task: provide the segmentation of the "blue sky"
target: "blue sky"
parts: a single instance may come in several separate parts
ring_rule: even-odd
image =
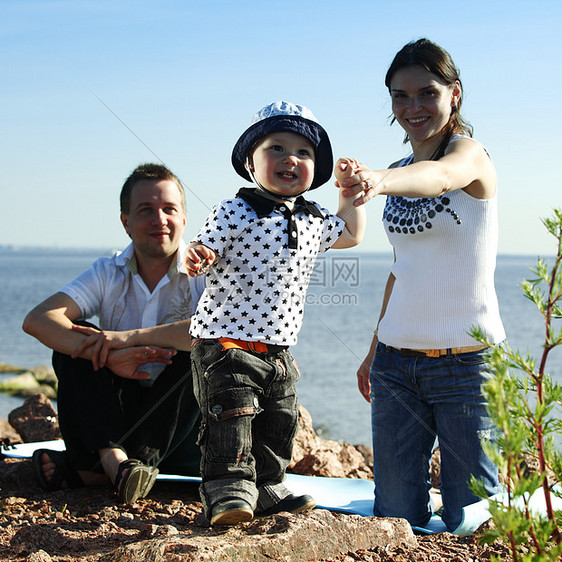
[[[245,182],[231,169],[230,156],[233,144],[257,110],[273,100],[284,99],[309,106],[330,134],[336,156],[353,156],[374,168],[383,168],[406,153],[399,127],[389,125],[390,104],[383,77],[395,53],[407,42],[425,35],[448,49],[461,70],[465,91],[464,115],[475,126],[475,137],[487,146],[494,159],[500,180],[500,253],[551,254],[555,246],[539,220],[562,203],[559,147],[555,138],[562,125],[560,106],[562,3],[557,0],[531,2],[505,1],[442,2],[437,0],[389,2],[369,1],[250,2],[212,1],[97,1],[2,0],[0,7],[0,66],[3,70],[0,100],[2,111],[0,149],[2,155],[0,245],[122,248],[127,242],[118,217],[118,193],[123,180],[138,163],[161,160],[179,176],[188,188],[188,224],[186,240],[195,234],[214,203],[235,193]],[[380,225],[382,198],[369,202],[367,235],[361,250],[389,251],[388,243]],[[337,205],[337,189],[330,183],[313,192],[316,200],[334,211]]]

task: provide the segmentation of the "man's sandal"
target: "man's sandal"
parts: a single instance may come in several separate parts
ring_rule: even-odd
[[[130,504],[135,503],[138,499],[146,497],[152,488],[159,472],[157,468],[143,464],[142,462],[136,459],[129,459],[120,463],[114,485],[115,490],[119,498],[122,503]]]
[[[32,464],[35,477],[42,489],[49,491],[55,491],[63,488],[63,484],[66,483],[66,487],[73,488],[84,487],[84,483],[75,468],[69,465],[66,451],[58,451],[46,449],[38,449],[33,453],[32,460]],[[42,457],[46,453],[55,466],[55,469],[51,479],[47,481],[43,472],[43,464]]]

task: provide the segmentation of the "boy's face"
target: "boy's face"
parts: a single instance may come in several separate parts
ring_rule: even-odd
[[[250,167],[258,183],[270,192],[283,196],[295,196],[308,190],[313,182],[315,169],[315,154],[311,143],[303,136],[290,132],[276,132],[263,137],[255,147],[250,162]]]

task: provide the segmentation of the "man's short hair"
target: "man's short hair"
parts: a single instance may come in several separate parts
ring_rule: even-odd
[[[125,181],[120,194],[120,211],[125,214],[130,214],[130,202],[132,189],[136,183],[142,180],[164,180],[173,181],[177,186],[180,192],[183,211],[186,212],[185,191],[180,181],[166,166],[152,163],[145,163],[136,167]]]

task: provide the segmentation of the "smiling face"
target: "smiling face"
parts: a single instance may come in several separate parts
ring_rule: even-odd
[[[396,119],[407,134],[413,145],[439,138],[444,128],[450,120],[452,107],[457,104],[461,93],[460,83],[448,85],[435,75],[420,66],[412,66],[397,70],[392,77],[390,85],[390,90],[392,101],[392,110]]]
[[[183,198],[177,185],[172,180],[156,180],[142,179],[135,183],[131,192],[129,213],[121,213],[121,220],[123,225],[133,242],[137,259],[146,257],[151,259],[170,258],[176,253],[185,228],[186,220],[186,215],[183,205]]]
[[[298,134],[290,132],[276,132],[263,137],[254,148],[250,163],[250,169],[254,174],[256,181],[267,190],[279,196],[294,196],[302,193],[309,189],[314,179],[315,165],[315,154],[311,143],[304,137]]]

